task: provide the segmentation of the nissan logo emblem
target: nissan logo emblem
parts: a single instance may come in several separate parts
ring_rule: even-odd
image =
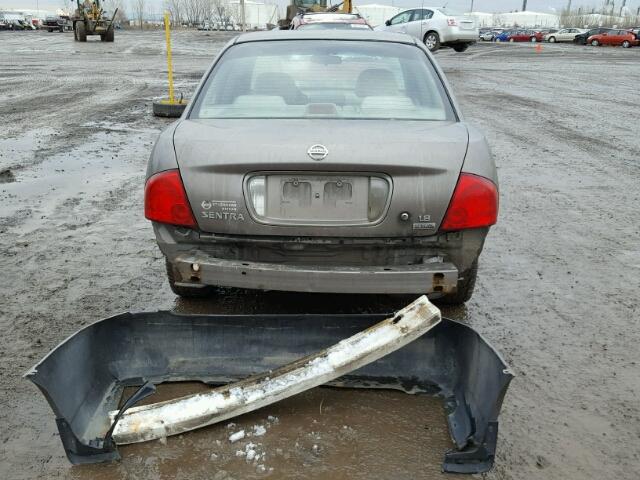
[[[327,148],[323,145],[319,144],[315,144],[310,147],[307,151],[307,153],[311,159],[318,161],[323,160],[327,156],[329,152]]]

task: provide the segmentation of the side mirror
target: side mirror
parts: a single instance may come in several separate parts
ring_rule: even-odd
[[[386,20],[385,23],[386,26],[390,26],[391,24],[391,20]]]

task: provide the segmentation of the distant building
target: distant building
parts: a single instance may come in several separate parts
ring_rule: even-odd
[[[249,0],[245,0],[245,20],[246,30],[262,29],[266,29],[268,25],[276,25],[279,18],[278,6],[274,4],[267,4],[260,2]],[[240,0],[231,0],[229,3],[233,13],[232,18],[238,26],[241,24]]]

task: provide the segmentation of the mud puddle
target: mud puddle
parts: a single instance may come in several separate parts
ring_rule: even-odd
[[[365,390],[319,387],[259,410],[216,425],[161,440],[119,447],[123,460],[117,464],[73,467],[72,477],[105,480],[144,472],[149,478],[230,479],[287,478],[296,479],[316,478],[339,479],[426,479],[445,478],[440,472],[444,452],[453,447],[449,438],[442,402],[438,398],[385,390]],[[157,393],[140,403],[152,403],[208,390],[208,386],[195,382],[160,384]],[[232,443],[228,437],[244,430],[245,437]],[[124,399],[136,389],[125,389]],[[460,476],[447,474],[446,478],[464,478]]]

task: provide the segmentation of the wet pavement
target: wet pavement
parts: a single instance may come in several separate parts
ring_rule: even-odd
[[[226,423],[159,442],[122,447],[122,463],[72,468],[65,459],[51,412],[42,395],[20,376],[49,350],[81,326],[122,311],[169,309],[190,313],[389,312],[409,303],[408,297],[269,293],[226,290],[211,299],[196,301],[177,300],[166,283],[164,263],[142,211],[142,191],[146,161],[156,134],[170,122],[151,116],[150,100],[165,93],[162,33],[119,32],[115,44],[73,42],[72,35],[41,32],[0,32],[0,396],[0,478],[191,478],[437,478],[442,454],[450,445],[441,404],[436,399],[379,391],[354,391],[320,388],[237,419],[231,429]],[[639,288],[640,284],[640,140],[638,133],[640,49],[600,48],[545,44],[539,53],[530,45],[480,44],[459,55],[446,49],[437,54],[467,118],[486,132],[500,170],[501,208],[499,224],[491,231],[481,260],[476,294],[465,307],[443,309],[444,314],[474,326],[504,354],[516,374],[502,410],[497,465],[488,478],[527,479],[637,478],[640,462]],[[174,58],[178,91],[189,97],[214,54],[232,35],[213,32],[180,32],[175,35]],[[231,445],[228,432],[263,425],[267,433]],[[259,462],[247,461],[247,446],[257,454],[267,454]]]

